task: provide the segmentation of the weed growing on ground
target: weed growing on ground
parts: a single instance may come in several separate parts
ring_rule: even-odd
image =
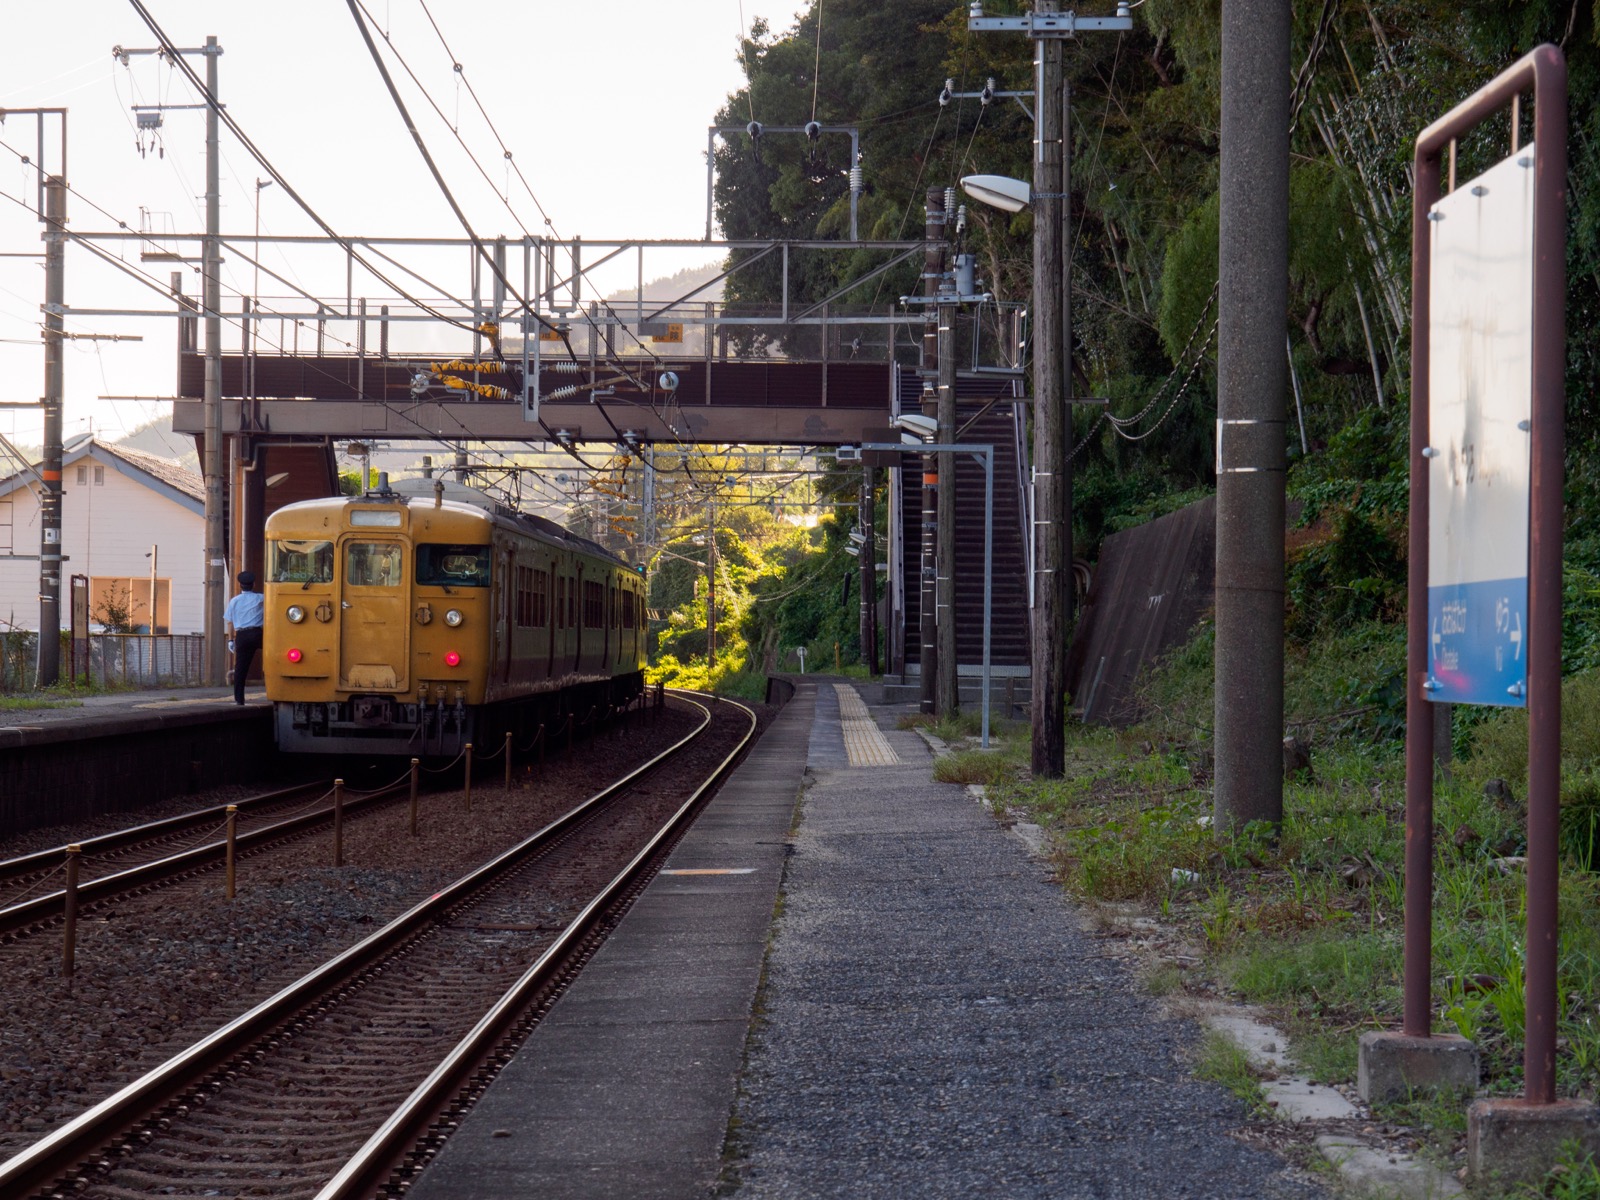
[[[1194,1069],[1195,1077],[1218,1083],[1243,1102],[1253,1114],[1264,1107],[1260,1084],[1263,1077],[1261,1072],[1253,1065],[1246,1052],[1231,1038],[1215,1030],[1209,1030],[1203,1035]]]
[[[13,711],[82,707],[82,701],[51,698],[36,694],[0,696],[0,711]]]
[[[1185,986],[1203,990],[1218,983],[1242,998],[1267,1005],[1290,1033],[1300,1061],[1325,1083],[1354,1079],[1359,1034],[1398,1024],[1401,999],[1404,842],[1404,762],[1395,717],[1404,639],[1390,626],[1368,625],[1292,650],[1285,665],[1288,727],[1312,747],[1312,770],[1285,784],[1284,825],[1220,838],[1211,827],[1212,635],[1207,628],[1140,684],[1144,723],[1122,731],[1070,726],[1064,778],[1000,782],[990,793],[1009,810],[1027,813],[1053,834],[1057,872],[1071,890],[1096,899],[1145,902],[1204,950],[1204,962],[1183,974]],[[1514,1095],[1521,1088],[1525,879],[1519,858],[1525,848],[1526,718],[1510,710],[1457,722],[1462,759],[1435,783],[1434,1029],[1469,1036],[1480,1046],[1489,1092]],[[1600,878],[1592,870],[1600,840],[1600,675],[1600,670],[1565,683],[1558,1086],[1563,1095],[1593,1095],[1600,1080]],[[1509,785],[1484,790],[1488,779]]]
[[[1515,1194],[1518,1200],[1600,1200],[1600,1166],[1593,1157],[1584,1153],[1576,1143],[1569,1143],[1564,1149],[1561,1160],[1539,1184],[1526,1186]]]
[[[1013,777],[1015,768],[1012,763],[994,753],[980,750],[960,750],[939,757],[933,767],[933,778],[938,782],[949,783],[995,785]]]

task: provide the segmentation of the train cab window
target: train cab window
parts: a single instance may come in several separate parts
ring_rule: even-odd
[[[276,539],[269,542],[268,581],[274,583],[298,583],[304,586],[313,583],[329,583],[333,580],[334,550],[332,541]]]
[[[418,585],[453,587],[488,587],[490,582],[492,548],[486,545],[473,545],[418,543],[417,548],[417,581]]]
[[[348,542],[345,547],[345,583],[354,586],[393,587],[402,584],[402,548],[398,544],[377,542]]]

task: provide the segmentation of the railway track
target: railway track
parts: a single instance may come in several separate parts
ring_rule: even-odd
[[[412,1169],[432,1151],[453,1104],[486,1081],[494,1059],[557,996],[564,975],[593,948],[687,823],[699,801],[749,744],[756,723],[749,710],[730,705],[738,720],[705,723],[700,731],[549,825],[1,1165],[0,1194],[108,1197],[198,1192],[336,1197],[374,1194],[395,1168]]]
[[[144,891],[168,881],[211,869],[224,861],[226,806],[215,806],[80,842],[80,865],[91,876],[78,882],[79,912],[116,897]],[[241,821],[236,838],[237,854],[253,853],[326,827],[333,819],[333,805],[316,803],[332,795],[329,785],[318,782],[248,797],[236,802]],[[60,847],[0,862],[0,937],[12,937],[61,917],[67,894],[62,886],[44,890],[61,871],[66,848]],[[408,779],[370,792],[352,793],[342,804],[346,816],[354,815],[408,790]]]

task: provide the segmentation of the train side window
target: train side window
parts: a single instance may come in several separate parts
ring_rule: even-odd
[[[567,625],[571,627],[576,627],[578,614],[577,605],[577,579],[567,579],[566,603]]]
[[[515,569],[516,601],[516,624],[520,627],[527,627],[533,625],[533,594],[535,573],[532,568],[518,565]]]
[[[275,583],[329,583],[333,580],[334,560],[333,542],[329,541],[312,540],[274,539],[268,543],[269,553],[268,581]]]
[[[549,618],[549,609],[548,598],[550,582],[550,573],[545,571],[535,571],[533,586],[533,617],[532,624],[538,627],[545,627]]]
[[[346,544],[345,583],[354,586],[393,587],[402,583],[402,549],[398,544],[379,542],[350,542]]]

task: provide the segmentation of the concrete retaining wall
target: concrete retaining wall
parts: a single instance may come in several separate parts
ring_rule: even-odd
[[[0,727],[0,836],[117,812],[136,812],[145,805],[180,794],[231,783],[258,782],[270,775],[275,761],[270,709],[257,706],[239,710],[231,705],[156,715],[113,715],[104,720],[65,722],[51,725]]]

